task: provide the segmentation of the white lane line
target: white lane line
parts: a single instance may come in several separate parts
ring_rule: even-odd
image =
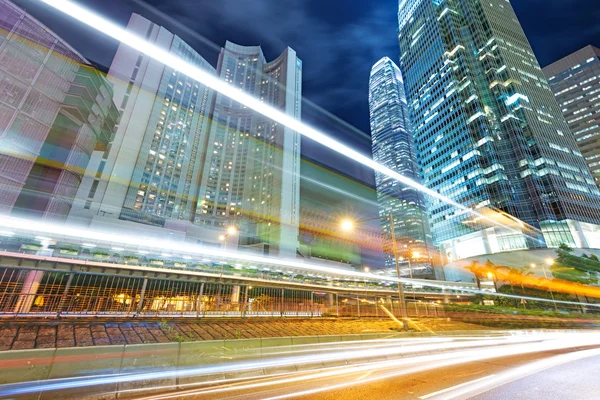
[[[472,385],[476,383],[490,378],[496,376],[493,374],[477,379],[473,380],[457,385],[448,388],[435,392],[420,397],[418,398],[424,400],[445,393],[455,390],[468,385]]]

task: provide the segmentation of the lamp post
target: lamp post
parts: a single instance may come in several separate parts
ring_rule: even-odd
[[[496,275],[492,272],[488,272],[487,275],[488,278],[492,280],[496,293],[498,293],[497,280]]]
[[[549,291],[554,305],[555,311],[558,311],[557,304],[552,290],[549,287]],[[548,280],[548,278],[544,265],[542,262],[541,266],[543,273],[545,279]],[[545,263],[549,265],[549,266],[553,265],[554,261],[553,259],[549,258],[545,260]],[[533,263],[530,265],[532,269],[536,269],[537,265]]]
[[[226,250],[227,248],[227,241],[228,237],[232,236],[238,233],[238,229],[234,226],[229,226],[227,229],[226,233],[219,236],[219,240],[223,242],[223,249]],[[219,278],[222,278],[224,265],[222,262],[221,267],[221,277]]]
[[[344,231],[349,231],[353,230],[355,224],[359,224],[375,220],[386,219],[390,220],[390,227],[393,253],[398,281],[398,288],[399,300],[401,308],[401,316],[403,323],[403,329],[408,331],[408,320],[405,297],[404,290],[402,283],[400,282],[401,276],[399,264],[399,259],[395,235],[394,222],[394,218],[393,214],[389,214],[389,215],[357,221],[355,222],[348,220],[342,222],[341,226]]]

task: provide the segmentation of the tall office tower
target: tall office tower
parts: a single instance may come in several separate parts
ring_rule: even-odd
[[[121,43],[110,67],[108,78],[114,85],[114,100],[122,115],[113,141],[104,153],[96,153],[90,168],[90,173],[78,196],[81,200],[78,213],[72,213],[75,218],[87,215],[97,215],[164,227],[167,220],[192,220],[197,201],[198,183],[208,131],[212,92],[203,85],[180,72]],[[126,27],[129,31],[195,65],[210,71],[215,71],[206,61],[179,38],[160,26],[134,13]]]
[[[102,150],[107,146],[118,117],[117,111],[112,101],[112,87],[90,63],[54,33],[23,10],[6,0],[0,0],[0,211],[32,217],[59,220],[66,219],[93,149]]]
[[[504,228],[433,198],[428,206],[435,242],[444,247],[444,254],[453,259],[519,249],[551,247],[564,243],[577,247],[600,247],[600,194],[528,42],[509,1],[505,0],[400,0],[399,5],[399,23],[400,67],[403,73],[421,173],[425,185],[465,206],[482,212],[502,223]]]
[[[593,46],[588,46],[548,66],[543,69],[571,131],[575,136],[578,145],[598,186],[600,186],[600,49]]]
[[[240,244],[257,246],[267,252],[295,258],[298,245],[300,142],[299,134],[243,106],[226,96],[217,93],[200,190],[200,203],[196,213],[196,223],[219,227],[234,224],[239,226],[241,233]],[[287,48],[275,61],[267,62],[259,46],[246,47],[227,42],[219,57],[217,72],[221,79],[240,90],[252,95],[294,117],[299,119],[301,110],[302,63],[293,49]]]
[[[388,57],[384,57],[371,68],[369,89],[369,103],[373,160],[413,180],[420,182],[418,167],[416,160],[415,147],[409,118],[404,84],[400,70]],[[432,260],[434,252],[424,196],[421,192],[380,173],[376,173],[376,186],[383,237],[390,241],[392,232],[389,215],[393,216],[395,237],[399,256],[406,260],[411,260],[411,265],[416,263],[420,266],[415,271],[414,276],[425,277],[435,277]],[[386,266],[395,267],[395,260],[393,250],[386,247]]]

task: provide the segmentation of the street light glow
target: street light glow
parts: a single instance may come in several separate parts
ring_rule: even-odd
[[[219,240],[221,241],[225,241],[226,237],[226,236],[222,234],[222,235],[219,236]]]
[[[551,266],[552,265],[554,264],[554,259],[550,258],[549,258],[545,260],[547,264]]]
[[[354,222],[350,220],[344,220],[341,225],[342,230],[343,230],[348,232],[353,230],[354,228]]]
[[[238,231],[236,227],[234,226],[229,226],[227,229],[227,233],[230,235],[235,235]]]

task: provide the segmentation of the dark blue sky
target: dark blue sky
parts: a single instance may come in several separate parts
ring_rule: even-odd
[[[274,58],[287,46],[294,48],[304,63],[304,97],[365,133],[369,131],[367,96],[368,81],[370,68],[383,55],[397,60],[396,22],[397,0],[148,0],[148,4],[174,18],[176,22],[163,19],[136,0],[83,0],[82,3],[125,25],[131,12],[135,11],[163,25],[186,40],[211,62],[216,63],[218,48],[227,40],[246,45],[261,44],[268,59]],[[600,0],[513,0],[512,3],[542,67],[588,44],[600,45]],[[67,19],[34,0],[13,0],[18,4],[27,9],[91,60],[109,65],[118,44]],[[367,136],[344,126],[307,102],[304,106],[304,119],[325,129],[332,134],[368,153],[371,147]],[[305,153],[367,180],[370,174],[307,143],[304,147]],[[213,43],[213,48],[182,29],[182,25]]]

